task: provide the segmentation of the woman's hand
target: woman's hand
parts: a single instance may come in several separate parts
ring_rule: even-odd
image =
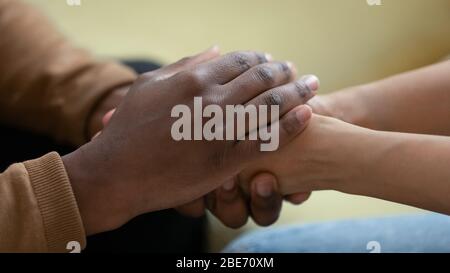
[[[329,190],[337,190],[342,192],[378,198],[413,206],[442,213],[450,214],[450,203],[448,199],[450,190],[448,161],[450,162],[450,137],[377,131],[360,127],[332,118],[317,115],[313,116],[306,130],[288,145],[253,164],[240,175],[241,181],[249,181],[254,174],[263,171],[274,173],[279,183],[280,193],[289,194],[302,191]]]
[[[336,119],[318,115],[314,115],[306,130],[288,145],[253,164],[251,168],[245,170],[240,176],[241,181],[248,181],[257,173],[264,171],[273,173],[277,178],[281,194],[289,194],[319,190],[334,189],[339,191],[348,181],[359,181],[369,154],[371,145],[365,146],[373,131],[349,124]]]

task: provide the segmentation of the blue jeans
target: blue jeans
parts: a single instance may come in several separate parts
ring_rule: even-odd
[[[240,237],[223,250],[227,253],[251,252],[256,253],[277,253],[281,252],[296,253],[364,253],[376,252],[387,253],[421,253],[450,252],[450,216],[430,213],[421,215],[388,217],[356,220],[347,220],[310,224],[294,225],[278,228],[266,228]]]

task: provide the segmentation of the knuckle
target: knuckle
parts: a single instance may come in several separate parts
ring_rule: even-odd
[[[264,65],[257,68],[256,67],[255,74],[256,79],[261,81],[265,83],[266,84],[273,84],[275,80],[275,76],[273,70],[269,67]]]
[[[197,72],[193,71],[186,71],[179,73],[180,80],[184,86],[186,86],[191,90],[198,91],[203,89],[205,84],[202,78]]]
[[[311,91],[307,84],[304,81],[300,80],[295,82],[294,83],[295,90],[299,96],[303,99],[305,99],[310,96],[311,96]]]
[[[289,63],[284,62],[280,62],[279,64],[278,62],[278,66],[280,70],[281,71],[287,74],[290,74],[291,72],[291,70],[288,64]]]
[[[264,54],[260,52],[255,52],[256,58],[257,59],[259,64],[261,64],[269,62],[269,60],[267,58],[266,54]]]
[[[274,91],[269,93],[263,97],[263,103],[270,106],[273,105],[277,105],[281,107],[284,103],[283,96],[278,92]]]
[[[251,59],[249,55],[247,53],[243,52],[234,52],[236,53],[232,53],[233,62],[239,67],[243,69],[244,70],[248,70],[251,66]]]

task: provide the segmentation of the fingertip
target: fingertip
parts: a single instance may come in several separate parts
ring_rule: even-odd
[[[302,77],[302,79],[311,91],[315,92],[315,91],[319,90],[320,86],[320,82],[319,78],[315,75],[306,75]]]
[[[296,108],[295,113],[297,119],[301,124],[305,124],[311,119],[312,115],[312,108],[308,105],[301,105]]]
[[[227,192],[223,188],[215,191],[207,196],[207,207],[211,212],[214,215],[225,225],[230,228],[236,229],[241,227],[247,223],[248,219],[249,213],[246,202],[244,198],[241,194],[238,187],[234,186],[233,190]]]
[[[178,212],[185,216],[189,217],[196,218],[202,217],[205,213],[206,207],[203,198],[200,198],[189,203],[175,208]]]
[[[308,200],[311,195],[311,193],[309,192],[305,193],[298,193],[289,195],[285,197],[286,200],[292,204],[297,205],[299,205],[303,203]]]
[[[251,180],[251,201],[250,205],[253,219],[256,224],[260,226],[268,226],[276,222],[279,217],[282,205],[283,198],[281,194],[277,190],[277,181],[276,177],[272,174],[267,172],[258,174]]]
[[[117,109],[112,109],[103,116],[102,121],[103,126],[106,126],[109,122],[116,110]]]
[[[259,197],[264,198],[269,198],[275,191],[276,180],[274,176],[272,174],[268,173],[262,173],[255,176],[252,180],[252,189],[253,193]]]

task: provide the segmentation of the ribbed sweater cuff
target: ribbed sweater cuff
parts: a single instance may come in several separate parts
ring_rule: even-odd
[[[71,241],[78,241],[83,249],[86,244],[85,234],[83,225],[74,194],[67,174],[61,158],[55,151],[37,159],[25,162],[24,164],[28,172],[42,218],[49,252],[69,252],[66,248],[67,244]]]

